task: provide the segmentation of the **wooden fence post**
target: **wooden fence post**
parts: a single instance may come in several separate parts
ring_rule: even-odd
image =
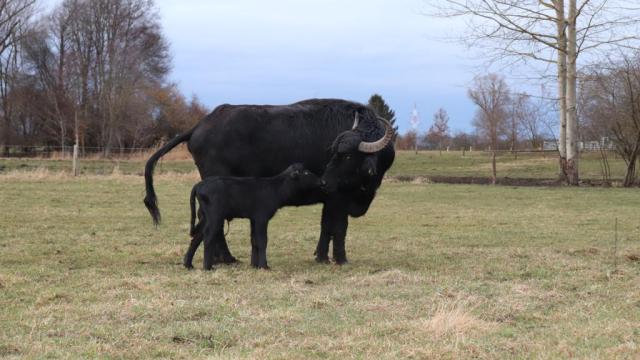
[[[72,164],[73,170],[73,176],[78,176],[78,145],[76,142],[73,147],[73,160]]]

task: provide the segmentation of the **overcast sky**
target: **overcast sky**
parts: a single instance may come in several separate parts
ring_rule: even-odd
[[[469,129],[474,108],[466,96],[466,90],[475,69],[462,46],[443,43],[435,39],[459,30],[452,23],[427,17],[421,14],[426,10],[425,0],[305,0],[215,0],[156,0],[165,33],[170,43],[173,57],[173,69],[171,77],[186,95],[196,94],[203,103],[212,108],[222,103],[285,104],[313,97],[343,98],[363,102],[373,93],[380,93],[396,112],[401,133],[410,128],[409,121],[414,102],[421,115],[421,131],[429,127],[434,112],[442,106],[449,112],[451,129]]]
[[[445,43],[436,39],[464,31],[461,23],[424,16],[429,0],[215,0],[155,0],[165,35],[170,43],[173,67],[170,77],[187,96],[194,94],[211,109],[220,104],[286,104],[309,98],[342,98],[365,103],[373,92],[381,94],[396,113],[401,133],[410,129],[409,119],[415,103],[420,114],[420,132],[426,131],[432,122],[433,113],[441,106],[450,114],[450,130],[470,130],[474,109],[465,92],[479,65],[462,45]],[[60,0],[44,0],[45,9],[57,4]]]

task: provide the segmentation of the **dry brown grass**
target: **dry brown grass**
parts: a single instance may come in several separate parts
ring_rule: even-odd
[[[80,158],[86,161],[110,159],[115,161],[119,160],[134,161],[145,161],[162,146],[165,144],[163,143],[148,149],[141,149],[133,151],[126,151],[122,153],[117,149],[114,149],[109,156],[106,156],[100,152],[85,153],[84,155],[80,154]],[[163,157],[163,159],[168,161],[187,160],[191,160],[192,158],[187,148],[186,142],[178,145],[170,152]],[[23,159],[42,160],[72,160],[72,147],[68,147],[70,149],[64,152],[60,151],[52,151],[44,155],[25,158]]]
[[[411,359],[639,358],[640,280],[640,229],[637,224],[640,195],[635,189],[524,188],[391,183],[383,185],[366,217],[350,220],[347,243],[351,264],[341,267],[314,263],[321,207],[283,208],[269,226],[269,259],[272,271],[255,271],[249,267],[249,227],[246,220],[233,221],[228,237],[231,250],[243,263],[233,266],[218,266],[214,272],[186,271],[179,262],[188,244],[188,195],[197,173],[158,175],[157,188],[165,223],[155,230],[141,201],[144,194],[142,177],[116,174],[78,178],[39,171],[42,179],[30,180],[25,172],[0,176],[0,197],[3,206],[0,218],[0,358],[144,358]],[[619,218],[618,273],[606,277],[611,268],[612,213]]]
[[[127,174],[122,172],[117,164],[110,174],[104,175],[92,175],[94,174],[74,176],[68,171],[57,171],[42,167],[37,168],[33,170],[11,170],[0,174],[0,181],[41,181],[48,180],[67,181],[90,180],[102,180],[106,181],[121,180],[127,180],[142,181],[142,177],[136,174]],[[195,182],[200,180],[200,176],[197,170],[189,172],[179,172],[171,171],[154,174],[154,179],[181,181],[190,180]]]
[[[187,160],[192,160],[192,157],[190,153],[187,148],[187,143],[183,143],[178,145],[172,150],[161,158],[166,161]],[[127,156],[127,160],[140,161],[145,161],[162,146],[165,144],[161,144],[147,151],[141,152],[137,152],[133,154]]]
[[[476,307],[478,301],[472,298],[464,299],[451,299],[445,298],[436,303],[433,315],[429,318],[425,318],[414,320],[412,326],[417,330],[422,331],[431,335],[437,339],[441,339],[446,337],[455,339],[456,342],[460,342],[468,335],[476,331],[483,332],[488,332],[495,328],[495,324],[480,319],[472,314],[472,310]]]

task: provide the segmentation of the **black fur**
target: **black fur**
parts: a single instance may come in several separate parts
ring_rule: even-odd
[[[321,179],[307,170],[300,164],[294,164],[277,176],[266,178],[217,176],[204,179],[193,187],[190,198],[191,218],[190,225],[192,236],[196,232],[196,210],[195,203],[197,198],[200,208],[200,224],[204,224],[204,270],[212,269],[211,253],[216,243],[222,241],[219,235],[225,220],[229,221],[235,218],[248,218],[251,222],[251,240],[252,248],[251,265],[258,268],[268,268],[266,256],[268,222],[287,201],[301,192],[318,188],[321,184]]]
[[[338,264],[347,261],[344,243],[349,215],[358,217],[365,214],[372,201],[385,173],[393,163],[395,153],[391,142],[382,150],[374,154],[361,154],[357,148],[359,141],[373,141],[382,137],[385,130],[371,109],[361,104],[344,100],[326,99],[311,99],[285,106],[255,105],[221,105],[180,138],[187,142],[202,178],[216,176],[269,177],[280,173],[291,164],[300,162],[312,172],[323,175],[326,186],[324,190],[312,190],[301,193],[289,200],[287,205],[324,204],[321,226],[321,232],[315,258],[322,262],[328,261],[329,241],[334,240],[334,258]],[[149,159],[145,172],[147,196],[145,202],[155,220],[159,218],[152,181],[153,168],[158,159],[177,144],[177,139],[167,144]],[[235,261],[222,239],[220,253],[214,255],[225,262]],[[356,111],[359,115],[359,125],[355,130],[351,130]],[[188,252],[185,258],[185,265],[192,263]],[[201,234],[196,231],[195,240]]]

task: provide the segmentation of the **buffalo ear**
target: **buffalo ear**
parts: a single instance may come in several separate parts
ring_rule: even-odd
[[[299,178],[300,174],[300,172],[298,170],[294,170],[290,175],[290,176],[292,179],[297,180]]]
[[[369,176],[373,176],[376,175],[377,171],[377,160],[375,156],[369,155],[370,156],[366,156],[363,162],[361,169],[363,172]]]

